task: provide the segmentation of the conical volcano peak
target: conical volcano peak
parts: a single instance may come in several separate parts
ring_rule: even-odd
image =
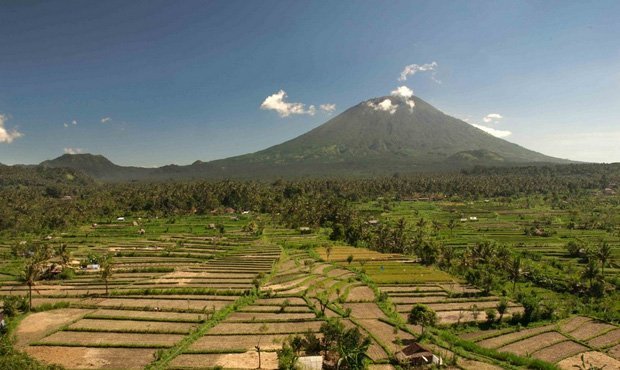
[[[412,95],[412,91],[407,89],[397,89],[390,95],[371,98],[356,105],[311,131],[287,142],[247,156],[259,161],[276,159],[281,163],[310,161],[329,162],[349,162],[364,163],[377,160],[387,164],[398,162],[412,168],[431,167],[451,161],[458,152],[483,150],[494,155],[480,157],[479,165],[488,158],[499,158],[498,162],[508,163],[556,162],[560,160],[531,151],[482,131],[463,121],[445,114],[420,98]]]

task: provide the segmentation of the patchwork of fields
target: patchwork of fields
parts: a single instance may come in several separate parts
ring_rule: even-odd
[[[423,328],[405,323],[413,305],[422,304],[434,310],[442,327],[486,321],[485,310],[497,308],[502,297],[481,291],[437,268],[423,266],[412,257],[338,245],[326,248],[322,236],[316,233],[302,235],[297,231],[269,225],[262,236],[243,231],[243,226],[254,217],[247,215],[221,215],[202,217],[186,217],[175,220],[141,220],[85,226],[71,234],[53,235],[40,243],[67,244],[73,261],[83,261],[94,255],[113,253],[113,274],[108,285],[109,295],[99,272],[79,269],[72,279],[39,281],[35,287],[32,303],[37,312],[27,315],[16,330],[17,348],[46,363],[57,364],[70,369],[138,369],[146,367],[178,369],[218,367],[236,369],[258,368],[260,354],[261,369],[278,368],[277,351],[289,336],[310,332],[320,336],[319,330],[327,318],[339,317],[347,328],[356,327],[372,341],[367,356],[377,369],[389,369],[396,353],[418,338]],[[567,369],[578,363],[583,353],[591,363],[620,368],[620,327],[579,316],[558,323],[518,330],[512,327],[494,330],[479,330],[460,335],[483,348],[539,359]],[[445,358],[454,358],[462,369],[503,368],[498,360],[465,351],[454,353],[447,344],[429,341],[426,345]],[[28,295],[28,287],[18,280],[19,266],[8,257],[0,265],[0,296]],[[509,301],[503,319],[524,311],[520,304]],[[11,246],[21,241],[12,240],[0,245],[0,252],[8,256]],[[482,220],[480,224],[490,228],[491,222],[480,212],[476,212]],[[213,224],[223,225],[224,233],[214,228]],[[462,231],[453,240],[466,237]]]

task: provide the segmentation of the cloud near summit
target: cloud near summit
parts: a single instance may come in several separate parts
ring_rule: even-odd
[[[391,100],[390,99],[386,99],[378,103],[375,103],[371,101],[367,102],[368,107],[369,107],[376,111],[383,111],[391,113],[389,114],[394,114],[398,108],[398,104],[393,104]]]
[[[0,143],[12,143],[14,140],[23,136],[24,135],[15,129],[11,130],[8,130],[5,126],[5,122],[8,121],[8,117],[4,114],[0,114]]]
[[[488,133],[489,134],[499,138],[505,138],[513,134],[511,133],[513,132],[506,130],[499,130],[489,127],[477,124],[471,123],[469,123],[473,126],[479,129]]]
[[[394,96],[402,98],[409,107],[411,111],[415,106],[415,103],[413,99],[413,90],[409,88],[406,86],[401,86],[391,92],[391,95]]]
[[[267,97],[261,104],[260,109],[265,110],[275,110],[282,118],[294,115],[307,115],[314,116],[318,109],[313,105],[309,105],[306,109],[306,104],[298,102],[287,102],[288,94],[283,90],[279,90],[279,91]],[[319,108],[324,112],[331,113],[336,109],[336,104],[325,103],[327,104],[321,104]]]
[[[483,121],[486,123],[492,123],[490,122],[498,123],[503,117],[503,116],[497,113],[489,113],[491,114],[487,114],[484,118],[483,116]]]

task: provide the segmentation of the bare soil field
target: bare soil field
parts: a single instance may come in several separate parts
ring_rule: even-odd
[[[32,314],[26,317],[20,324],[16,332],[17,341],[15,345],[19,348],[31,343],[35,342],[45,337],[45,336],[63,326],[79,319],[93,310],[69,309],[60,309],[56,310]]]
[[[187,334],[193,329],[197,327],[197,324],[151,321],[110,320],[96,319],[83,319],[72,324],[68,327],[70,330],[81,329],[116,331],[122,332],[126,331],[147,332],[160,332],[180,334]]]
[[[165,334],[143,334],[121,333],[106,333],[80,332],[60,331],[46,337],[38,342],[47,344],[58,345],[64,344],[90,346],[105,345],[110,347],[119,346],[172,347],[174,344],[183,339],[183,335]]]
[[[264,350],[273,350],[280,349],[284,340],[290,335],[286,334],[267,334],[265,335],[209,335],[202,337],[190,346],[189,352],[196,351],[203,351],[207,350],[214,351],[218,351],[227,350],[231,351],[240,349],[247,350],[254,350],[260,338],[261,348]]]
[[[620,369],[620,361],[617,360],[601,352],[592,351],[583,353],[585,361],[591,365],[600,368],[607,370],[614,369]],[[582,363],[581,358],[581,354],[578,354],[561,361],[557,364],[559,368],[567,370],[572,370],[579,367]]]
[[[612,330],[616,327],[615,326],[608,324],[600,322],[591,321],[583,324],[575,330],[570,333],[570,335],[580,340],[586,340],[597,336],[607,331]]]
[[[375,300],[375,295],[372,289],[371,289],[366,286],[358,286],[352,288],[349,292],[347,296],[347,302],[371,302]]]
[[[254,304],[254,306],[261,305],[270,305],[279,306],[285,303],[285,300],[290,305],[297,305],[306,306],[306,302],[301,298],[293,297],[288,298],[267,298],[257,299]]]
[[[229,301],[205,300],[192,300],[188,301],[178,300],[150,299],[128,299],[120,298],[118,299],[105,299],[98,302],[96,306],[114,308],[118,307],[129,308],[136,308],[140,309],[144,308],[168,310],[184,310],[201,311],[205,309],[210,309],[214,307],[218,310],[232,303]]]
[[[172,321],[177,320],[181,320],[198,322],[202,321],[206,316],[202,314],[169,312],[151,311],[120,310],[103,309],[99,309],[92,311],[85,317],[110,318],[144,319],[159,320],[165,321],[168,320]]]
[[[475,320],[473,312],[466,309],[462,310],[464,311],[459,310],[447,311],[441,311],[437,312],[438,321],[442,324],[452,324],[460,322],[469,322]],[[523,307],[512,307],[507,309],[507,311],[504,316],[504,318],[508,318],[514,313],[519,312],[523,312]],[[486,320],[486,316],[484,311],[479,311],[479,315],[477,321],[481,322]],[[408,313],[405,312],[401,315],[406,318]]]
[[[508,352],[516,354],[520,356],[527,356],[541,349],[559,342],[565,341],[566,337],[559,333],[554,331],[548,332],[513,343],[507,345],[496,349],[501,352]]]
[[[258,354],[253,350],[252,352],[228,354],[182,354],[175,358],[170,364],[170,369],[181,368],[202,368],[221,367],[231,369],[256,369],[258,366]],[[274,352],[263,352],[261,355],[262,369],[278,369],[277,354]]]
[[[513,333],[501,335],[500,336],[487,339],[477,342],[477,344],[483,347],[488,348],[497,348],[519,340],[519,339],[539,334],[545,332],[554,330],[554,325],[548,325],[546,326],[522,330]]]
[[[154,360],[155,349],[96,348],[73,347],[36,346],[26,348],[26,352],[31,356],[36,358],[45,363],[59,365],[69,369],[141,369]]]
[[[283,321],[298,320],[315,319],[316,315],[310,312],[308,313],[259,313],[239,312],[235,312],[227,317],[226,321],[230,322],[239,321],[255,321],[272,320]]]
[[[594,347],[601,348],[607,347],[616,343],[620,342],[620,329],[615,329],[604,334],[596,337],[588,341],[588,344]]]
[[[381,310],[375,303],[347,303],[343,304],[344,309],[351,308],[351,316],[362,319],[371,319],[386,318],[385,314]]]
[[[617,345],[609,349],[607,353],[610,356],[617,360],[620,360],[620,344]]]
[[[560,330],[564,332],[569,333],[577,329],[582,325],[587,322],[591,321],[592,319],[582,316],[576,316],[561,322],[560,325]]]
[[[541,360],[552,363],[555,363],[569,357],[574,355],[588,350],[588,348],[582,345],[572,341],[564,341],[550,346],[533,353],[532,356]]]
[[[266,306],[252,306],[244,307],[240,312],[280,312],[281,308],[280,306],[270,306],[264,305]],[[286,306],[283,311],[285,313],[301,313],[312,312],[310,308],[306,306]]]
[[[395,343],[396,337],[402,340],[409,340],[415,338],[410,334],[399,329],[395,335],[394,327],[384,322],[377,319],[361,319],[359,320],[360,325],[385,345],[391,352],[396,352],[403,348],[402,346]]]
[[[309,321],[307,322],[283,323],[229,323],[227,322],[221,323],[212,328],[208,333],[209,335],[220,334],[238,334],[242,335],[253,334],[259,334],[260,330],[263,325],[267,326],[266,334],[298,333],[301,333],[309,330],[317,333],[322,323],[321,321]]]

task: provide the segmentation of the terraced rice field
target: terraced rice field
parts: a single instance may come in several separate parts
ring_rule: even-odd
[[[577,316],[562,321],[557,324],[553,324],[509,332],[503,331],[479,332],[464,334],[461,338],[473,341],[480,346],[503,352],[508,352],[522,356],[529,356],[552,363],[556,363],[561,369],[572,369],[574,365],[581,364],[580,356],[583,354],[592,359],[592,365],[599,366],[607,363],[606,368],[619,368],[620,364],[617,360],[617,347],[620,343],[619,328],[613,325],[596,321],[587,317]]]
[[[395,306],[397,311],[406,320],[408,314],[416,304],[422,304],[435,311],[441,324],[449,324],[469,322],[474,320],[481,321],[486,320],[485,309],[496,309],[501,299],[495,296],[484,296],[476,289],[456,282],[434,283],[427,282],[418,284],[400,284],[396,285],[380,284],[379,289],[387,295]],[[507,318],[516,312],[522,312],[522,307],[518,304],[509,302],[507,312],[503,317]]]
[[[274,227],[266,230],[267,236],[261,237],[242,232],[241,227],[249,220],[231,216],[185,217],[182,222],[139,220],[138,226],[128,223],[84,227],[72,235],[53,236],[52,243],[68,243],[74,260],[83,260],[91,254],[114,253],[114,273],[109,285],[109,295],[98,272],[78,269],[74,279],[45,281],[38,284],[33,301],[34,307],[45,308],[55,304],[65,307],[27,315],[17,330],[17,346],[39,360],[73,369],[82,368],[139,369],[153,363],[172,369],[216,367],[231,368],[257,368],[258,362],[257,345],[261,348],[262,369],[277,369],[276,351],[289,336],[309,332],[317,334],[327,318],[339,317],[347,328],[356,327],[372,340],[367,356],[378,366],[391,360],[396,352],[415,340],[422,328],[404,324],[407,314],[415,304],[421,303],[435,310],[442,325],[485,319],[484,309],[496,307],[500,300],[496,295],[484,296],[478,289],[463,284],[443,271],[423,266],[411,258],[344,246],[335,246],[328,257],[325,248],[308,249],[282,248],[276,242],[302,245],[318,237]],[[583,317],[576,317],[557,324],[514,332],[511,328],[485,332],[468,333],[463,337],[484,347],[537,358],[563,366],[574,361],[575,356],[585,352],[596,361],[607,358],[616,361],[620,352],[620,328]],[[0,276],[0,295],[27,295],[27,288],[11,274]],[[469,358],[458,358],[462,368],[494,369],[493,365]],[[227,231],[222,235],[206,226],[213,222],[224,223]],[[523,308],[510,302],[506,318]],[[384,307],[376,304],[383,293],[388,299]],[[452,354],[449,349],[434,346],[437,353]],[[138,235],[135,229],[145,227],[147,235]],[[346,258],[353,253],[354,259],[349,263]],[[393,305],[396,315],[388,306]]]
[[[69,240],[73,260],[81,260],[91,253],[114,253],[114,272],[109,285],[110,295],[105,295],[105,284],[100,280],[98,271],[79,270],[74,279],[42,282],[38,284],[33,301],[35,307],[52,304],[69,303],[71,308],[32,314],[23,321],[17,332],[19,347],[38,359],[70,368],[142,368],[155,360],[154,354],[159,349],[172,348],[206,324],[213,315],[231,306],[254,287],[255,279],[270,273],[280,257],[281,249],[277,246],[263,242],[258,238],[239,231],[220,236],[206,229],[203,237],[182,233],[157,233],[157,229],[164,227],[153,221],[153,237],[134,235],[134,224],[112,225],[82,228],[88,235],[73,235]],[[16,281],[6,281],[0,288],[0,295],[25,295],[28,289]],[[235,322],[223,327],[226,332],[239,334],[249,332],[256,324]],[[166,228],[185,229],[203,227],[193,224],[173,224]],[[313,312],[307,310],[304,315],[293,319],[308,319]],[[66,237],[57,237],[57,243],[66,242]],[[316,328],[316,321],[309,321],[308,327]],[[149,228],[147,223],[138,227]],[[286,331],[284,325],[278,331]]]

